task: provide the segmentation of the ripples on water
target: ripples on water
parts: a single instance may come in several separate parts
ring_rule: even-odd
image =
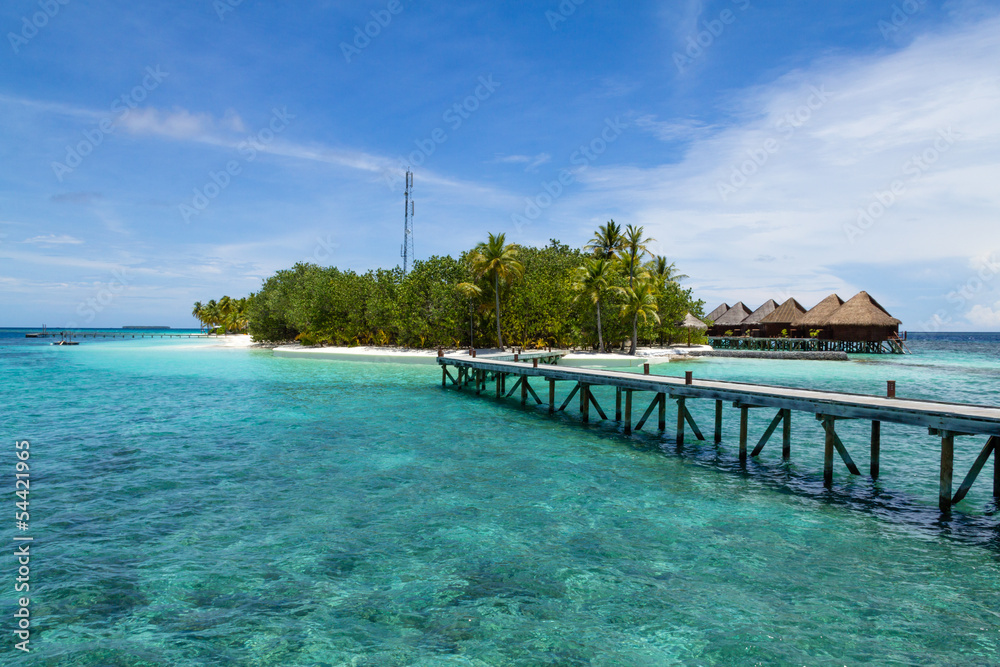
[[[626,439],[611,425],[581,426],[573,414],[559,415],[441,389],[436,369],[275,359],[266,351],[192,349],[190,342],[91,342],[65,349],[0,337],[0,377],[3,389],[2,434],[32,440],[33,610],[36,622],[31,661],[5,653],[4,665],[612,665],[832,663],[983,664],[998,663],[1000,539],[986,472],[950,520],[936,512],[937,442],[923,430],[883,425],[882,479],[852,478],[838,461],[833,492],[822,489],[822,431],[810,415],[794,414],[792,462],[781,461],[779,440],[743,469],[736,458],[736,410],[727,410],[723,445],[688,442],[683,451],[654,433]],[[881,393],[886,379],[897,379],[900,395],[996,404],[1000,382],[997,340],[912,340],[913,357],[824,363],[713,359],[669,366],[673,374]],[[860,468],[867,467],[867,425],[837,425]],[[957,444],[956,478],[968,468],[983,442],[963,437]],[[712,424],[712,405],[693,401],[693,414],[707,433]],[[772,415],[752,410],[752,433],[761,433]],[[597,395],[607,409],[612,391]]]

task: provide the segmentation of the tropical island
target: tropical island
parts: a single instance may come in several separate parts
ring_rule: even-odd
[[[259,291],[241,299],[227,297],[194,305],[193,315],[212,332],[250,333],[254,341],[272,343],[295,341],[308,346],[395,346],[413,348],[515,347],[530,349],[549,347],[618,350],[634,355],[639,345],[665,345],[688,340],[692,331],[681,326],[687,313],[702,317],[704,304],[679,284],[685,278],[667,258],[651,254],[643,226],[621,226],[612,220],[596,230],[590,242],[578,250],[553,239],[543,248],[507,243],[505,234],[489,234],[488,239],[457,257],[435,256],[417,262],[405,275],[400,268],[371,270],[365,273],[301,263],[267,278]],[[704,333],[696,331],[692,342],[704,342]]]

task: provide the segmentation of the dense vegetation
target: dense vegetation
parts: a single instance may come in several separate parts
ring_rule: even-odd
[[[648,256],[641,228],[629,227],[624,235],[613,221],[602,227],[584,251],[553,241],[543,249],[506,244],[503,234],[495,236],[458,258],[436,256],[417,262],[405,277],[399,269],[370,271],[364,274],[300,263],[267,279],[258,293],[249,296],[245,308],[249,331],[255,340],[271,342],[298,340],[307,345],[396,345],[410,347],[454,347],[512,345],[528,348],[545,347],[632,348],[634,333],[637,344],[666,344],[687,340],[687,331],[676,326],[688,310],[701,316],[703,303],[692,298],[691,290],[682,288],[673,265],[664,258]]]

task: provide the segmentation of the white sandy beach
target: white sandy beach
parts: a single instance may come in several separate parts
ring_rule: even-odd
[[[389,347],[304,347],[297,345],[286,345],[273,349],[276,357],[313,359],[329,361],[345,361],[436,365],[437,350],[423,350]],[[592,366],[609,367],[639,367],[646,363],[657,364],[683,358],[687,352],[711,350],[709,346],[693,346],[689,348],[640,348],[635,356],[618,353],[610,353],[600,354],[588,352],[573,352],[560,359],[560,365],[576,367]],[[468,356],[466,351],[447,351],[448,355]]]

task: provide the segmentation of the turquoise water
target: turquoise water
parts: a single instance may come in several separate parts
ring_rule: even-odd
[[[208,348],[195,341],[97,341],[65,349],[0,334],[4,478],[13,478],[13,440],[32,442],[32,655],[16,656],[8,632],[0,663],[15,665],[387,665],[1000,664],[1000,523],[985,475],[949,519],[936,512],[936,441],[924,431],[885,425],[880,482],[836,469],[834,491],[823,490],[820,428],[796,414],[791,463],[785,464],[773,443],[743,470],[736,459],[734,411],[728,412],[723,445],[691,444],[679,453],[666,433],[625,439],[613,425],[581,426],[575,418],[442,389],[437,368],[274,359],[268,351]],[[914,341],[912,357],[823,363],[714,359],[664,366],[662,372],[878,393],[894,378],[900,395],[1000,404],[1000,346],[995,339]],[[865,426],[843,424],[844,441],[862,468],[867,466]],[[984,443],[967,437],[958,441],[956,470],[966,469]],[[694,403],[693,413],[706,432],[711,424],[711,405]],[[754,413],[753,433],[760,433],[772,415]],[[10,620],[15,600],[8,591],[1,612]],[[614,403],[610,392],[597,395],[606,409]],[[2,577],[16,576],[10,557]]]

